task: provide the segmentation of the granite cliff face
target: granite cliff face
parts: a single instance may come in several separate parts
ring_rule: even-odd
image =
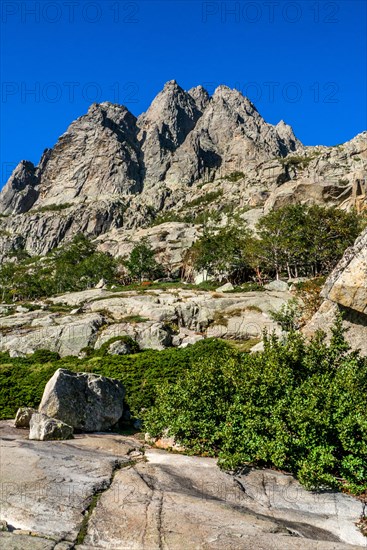
[[[321,294],[324,300],[320,308],[305,329],[307,334],[313,334],[317,329],[330,330],[337,312],[342,312],[344,320],[344,325],[347,330],[346,337],[353,349],[361,349],[363,353],[367,355],[367,343],[366,339],[367,331],[367,228],[355,242],[354,246],[347,249],[343,257],[327,280]]]
[[[336,147],[304,147],[295,136],[290,126],[281,121],[275,126],[265,122],[252,103],[239,92],[220,85],[211,98],[201,85],[185,92],[175,81],[169,81],[153,101],[148,110],[137,118],[122,106],[109,103],[93,104],[86,114],[72,123],[53,148],[45,151],[37,167],[25,160],[17,166],[0,195],[0,259],[20,248],[31,254],[44,254],[81,231],[92,238],[99,237],[100,246],[106,248],[111,240],[117,242],[114,250],[123,250],[130,238],[131,230],[145,228],[148,233],[157,215],[175,214],[180,222],[186,208],[192,213],[203,211],[199,204],[219,212],[230,206],[253,225],[263,213],[291,202],[301,202],[363,208],[365,204],[367,164],[367,133],[361,134],[346,144]]]

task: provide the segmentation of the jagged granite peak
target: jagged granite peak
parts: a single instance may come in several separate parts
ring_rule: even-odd
[[[106,102],[99,104],[93,104],[85,115],[74,121],[60,138],[54,148],[45,152],[41,160],[41,164],[39,188],[40,194],[37,206],[42,206],[99,199],[113,195],[136,193],[142,190],[140,155],[137,134],[136,118],[123,106]]]
[[[178,181],[190,184],[195,181],[212,180],[219,174],[223,176],[235,171],[246,172],[260,162],[285,155],[303,146],[296,138],[289,126],[286,130],[282,125],[278,127],[266,123],[250,100],[237,90],[221,85],[215,91],[194,129],[188,135],[184,143],[176,152],[172,159],[171,166],[167,173],[167,183],[172,184]]]
[[[38,190],[37,188],[39,179],[37,174],[37,170],[32,162],[23,160],[15,168],[0,195],[0,214],[7,215],[21,214],[30,209],[38,198]]]
[[[281,120],[275,127],[278,134],[284,145],[284,150],[289,149],[293,151],[297,149],[302,148],[302,143],[296,138],[292,127]]]
[[[156,97],[146,112],[139,116],[137,123],[140,129],[139,137],[144,158],[145,176],[148,182],[163,180],[174,151],[184,142],[186,137],[194,128],[202,113],[193,97],[179,86],[173,79],[166,83],[163,89]]]
[[[189,90],[188,93],[194,100],[198,109],[203,112],[210,100],[210,98],[209,94],[205,88],[203,86],[199,85],[199,86],[194,87]]]
[[[91,105],[87,113],[72,123],[53,148],[44,151],[38,167],[26,162],[19,165],[0,195],[0,213],[20,215],[0,216],[0,259],[5,259],[21,248],[32,254],[43,255],[62,243],[69,241],[79,232],[93,239],[100,236],[108,243],[110,233],[117,230],[119,250],[129,232],[152,225],[157,216],[172,212],[179,218],[188,213],[194,216],[202,214],[204,210],[224,212],[226,205],[240,211],[246,210],[245,219],[253,228],[260,216],[271,209],[295,202],[362,209],[367,207],[367,132],[362,133],[343,145],[335,147],[305,147],[296,139],[290,126],[281,121],[276,125],[266,123],[250,100],[228,86],[219,86],[211,97],[201,85],[186,91],[174,81],[169,81],[153,101],[147,112],[137,118],[123,106],[107,102]],[[307,157],[307,162],[294,163],[294,151],[298,157]],[[214,202],[205,202],[209,195],[217,196]],[[278,157],[292,156],[289,162]]]
[[[52,149],[46,149],[35,172],[37,179],[38,196],[34,191],[35,185],[31,185],[19,195],[9,190],[17,188],[11,179],[0,195],[0,202],[3,213],[20,213],[35,208],[88,201],[103,200],[111,197],[139,193],[165,180],[168,171],[167,183],[179,184],[199,180],[208,175],[215,177],[219,169],[225,172],[248,169],[250,160],[267,160],[276,156],[283,156],[300,145],[289,126],[281,125],[276,127],[266,124],[252,103],[237,90],[232,90],[226,86],[219,86],[211,97],[201,85],[186,92],[172,79],[155,98],[147,111],[137,118],[125,107],[107,102],[91,105],[87,113],[73,122]],[[20,179],[26,182],[25,172]]]

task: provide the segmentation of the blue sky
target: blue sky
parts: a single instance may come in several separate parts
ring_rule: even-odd
[[[92,102],[107,100],[124,104],[136,115],[145,110],[167,80],[174,79],[185,89],[202,83],[211,93],[219,83],[238,88],[253,101],[266,121],[276,123],[281,119],[292,125],[297,137],[306,144],[336,144],[347,140],[367,128],[366,101],[366,63],[367,3],[361,0],[318,1],[254,0],[250,1],[150,0],[125,1],[113,0],[94,1],[70,0],[2,1],[1,8],[1,150],[2,184],[19,160],[28,159],[37,164],[44,148],[52,147],[73,119],[85,113]]]

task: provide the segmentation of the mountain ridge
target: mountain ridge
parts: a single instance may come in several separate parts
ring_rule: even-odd
[[[37,167],[28,161],[20,161],[0,194],[0,257],[4,258],[20,248],[31,254],[44,254],[81,232],[109,243],[109,231],[124,241],[126,231],[148,227],[159,217],[181,222],[189,216],[194,220],[203,213],[219,212],[223,224],[235,212],[253,227],[263,213],[286,204],[296,202],[337,206],[347,209],[365,204],[367,164],[367,133],[362,133],[339,147],[304,146],[295,136],[291,127],[281,120],[276,126],[266,123],[251,101],[236,90],[223,85],[217,87],[211,97],[201,85],[186,91],[171,79],[153,100],[146,112],[136,117],[124,106],[107,102],[91,105],[86,113],[72,122],[53,147],[45,150]]]

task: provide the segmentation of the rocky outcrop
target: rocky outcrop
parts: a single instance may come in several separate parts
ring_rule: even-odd
[[[191,184],[195,181],[212,181],[216,175],[222,177],[237,171],[247,172],[255,167],[262,160],[266,160],[279,156],[284,156],[301,145],[289,128],[289,137],[282,127],[280,135],[275,127],[265,122],[251,102],[236,90],[232,90],[225,86],[220,86],[215,91],[209,103],[194,129],[187,137],[181,148],[177,151],[172,160],[172,166],[168,171],[166,179],[168,183],[173,184],[180,182]]]
[[[63,356],[72,355],[76,356],[85,352],[84,348],[99,349],[110,340],[127,336],[133,339],[141,349],[152,349],[161,350],[171,346],[187,346],[205,337],[214,336],[239,340],[261,337],[264,329],[270,331],[279,331],[279,326],[271,319],[270,311],[280,309],[293,295],[287,290],[278,291],[232,292],[214,293],[188,289],[184,287],[166,290],[153,289],[143,293],[135,292],[117,292],[100,289],[94,289],[62,295],[49,299],[49,303],[36,303],[34,311],[13,312],[7,308],[6,312],[0,319],[0,351],[7,351],[13,356],[24,356],[40,349],[48,349]],[[61,310],[70,307],[70,312],[54,312],[59,306]],[[53,311],[49,311],[50,304]]]
[[[106,102],[101,104],[93,104],[85,115],[77,119],[60,138],[53,149],[46,151],[41,162],[39,189],[40,195],[36,206],[58,205],[74,202],[101,200],[113,196],[140,192],[142,188],[139,159],[140,154],[138,145],[136,119],[125,107]]]
[[[306,147],[301,155],[294,156],[290,155],[282,161],[286,176],[282,174],[280,184],[273,189],[264,206],[265,212],[290,204],[296,203],[335,206],[348,210],[355,207],[359,212],[366,208],[367,186],[367,132],[363,132],[350,141],[334,147]]]
[[[37,190],[38,181],[37,170],[31,162],[22,160],[14,170],[10,178],[1,192],[0,197],[0,213],[4,215],[11,215],[20,214],[28,211],[34,204],[38,197],[38,188]]]
[[[98,247],[101,251],[108,252],[114,256],[126,257],[130,254],[132,250],[142,239],[146,239],[154,252],[156,260],[164,266],[166,271],[170,276],[175,277],[179,276],[184,262],[184,258],[187,251],[199,237],[202,233],[201,227],[192,224],[179,222],[167,222],[148,228],[141,228],[136,230],[114,229],[102,235],[97,239]]]
[[[367,316],[367,228],[355,242],[353,246],[349,248],[326,282],[322,292],[323,297],[344,307],[354,310]]]
[[[58,369],[47,383],[39,408],[39,412],[62,421],[80,431],[91,432],[108,430],[118,422],[123,413],[123,403],[125,391],[120,381],[89,373],[76,373],[63,369]]]
[[[198,104],[205,108],[205,103],[200,95],[194,92],[194,98],[190,93],[186,92],[173,80],[166,83],[162,92],[158,94],[147,111],[138,118],[138,125],[140,129],[139,137],[144,161],[144,173],[147,183],[161,181],[164,177],[170,165],[173,153],[184,141],[186,137],[193,129],[202,114]]]
[[[172,454],[145,446],[143,457],[141,439],[114,434],[75,434],[75,438],[67,441],[26,441],[26,434],[11,427],[11,422],[1,421],[2,447],[2,495],[1,518],[9,524],[9,532],[0,533],[0,546],[5,550],[19,548],[33,550],[68,550],[75,546],[81,550],[96,548],[137,548],[145,550],[162,547],[175,549],[182,548],[182,540],[186,548],[212,548],[218,550],[249,548],[256,550],[274,549],[291,550],[351,550],[365,547],[365,539],[356,526],[362,512],[362,502],[342,493],[316,493],[307,491],[290,475],[266,469],[251,469],[244,475],[232,476],[218,469],[215,459]]]
[[[99,314],[61,315],[48,313],[43,310],[38,310],[28,313],[10,315],[0,319],[0,350],[15,350],[20,355],[30,354],[39,349],[47,349],[58,353],[62,356],[71,355],[78,355],[83,348],[94,345],[98,331],[103,323],[103,316]]]
[[[305,329],[306,334],[312,335],[318,329],[327,330],[328,335],[337,313],[342,312],[344,320],[344,325],[347,330],[346,337],[353,349],[359,349],[367,356],[367,237],[367,228],[355,242],[354,246],[350,247],[327,280],[321,293],[325,300],[319,309]]]
[[[55,440],[63,440],[72,438],[73,434],[73,427],[63,422],[58,419],[52,418],[44,414],[36,412],[30,417],[30,424],[29,439],[32,440],[46,441]]]
[[[162,350],[168,347],[172,346],[172,337],[171,332],[167,326],[163,323],[148,321],[144,322],[133,323],[116,323],[109,326],[101,331],[95,345],[95,349],[100,349],[102,345],[113,338],[127,336],[133,339],[138,344],[140,349],[147,349]],[[116,352],[111,351],[109,346],[109,353],[112,354]]]

